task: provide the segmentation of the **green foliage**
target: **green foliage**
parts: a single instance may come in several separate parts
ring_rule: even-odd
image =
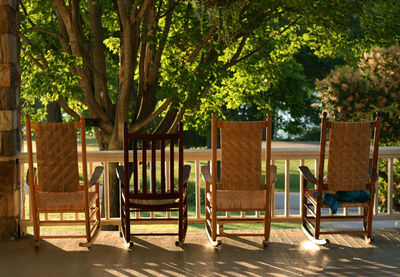
[[[400,22],[398,16],[400,13],[400,2],[396,0],[387,0],[385,1],[368,1],[364,7],[360,17],[362,22],[361,29],[365,36],[364,43],[368,45],[378,45],[382,47],[389,47],[392,45],[400,42]]]
[[[398,107],[400,103],[400,47],[396,45],[387,48],[377,48],[365,54],[360,60],[357,68],[343,67],[331,72],[329,76],[323,80],[316,82],[320,92],[319,96],[323,109],[327,110],[332,117],[341,120],[371,119],[376,111],[380,111],[382,117],[381,136],[381,144],[400,143],[400,113]]]
[[[285,123],[285,117],[275,118],[279,123],[277,127],[286,129],[290,133],[297,133],[305,129],[304,115],[311,117],[309,105],[312,100],[313,83],[309,79],[303,67],[293,58],[305,45],[309,45],[311,50],[322,56],[339,54],[349,56],[354,52],[355,35],[359,29],[359,24],[365,1],[344,0],[333,0],[310,1],[306,0],[286,1],[274,1],[270,0],[248,1],[231,0],[219,1],[188,0],[177,2],[171,10],[166,9],[168,1],[156,1],[154,8],[157,14],[156,22],[150,27],[142,22],[139,35],[132,44],[147,44],[151,50],[156,50],[163,36],[167,36],[166,44],[161,53],[161,62],[153,85],[157,88],[154,103],[147,104],[155,109],[169,97],[175,98],[170,108],[145,127],[152,131],[168,112],[184,108],[185,127],[208,135],[210,114],[214,112],[221,114],[224,108],[239,113],[242,108],[255,106],[260,115],[277,109],[290,113],[292,122]],[[45,104],[61,95],[72,110],[85,109],[85,89],[96,87],[93,83],[83,86],[85,80],[80,80],[76,77],[81,61],[86,72],[95,69],[89,60],[95,57],[87,57],[83,61],[63,52],[61,42],[65,33],[52,3],[42,0],[22,1],[25,12],[21,13],[21,31],[29,41],[23,40],[24,82],[22,95],[28,106],[40,100]],[[105,116],[113,123],[115,109],[101,103],[108,96],[113,105],[117,105],[120,89],[127,81],[120,78],[121,66],[120,62],[122,29],[118,23],[120,19],[112,1],[100,1],[102,15],[101,20],[105,51],[106,73],[105,79],[107,90],[106,96],[96,95],[96,100],[103,110],[109,113]],[[138,111],[140,76],[144,64],[140,64],[130,75],[133,81],[132,94],[124,105],[129,107],[129,118],[134,124]],[[93,33],[88,19],[89,9],[88,2],[80,1],[79,6],[81,19],[82,47],[92,48]],[[47,67],[40,68],[32,61],[32,57],[38,61],[43,53],[50,62]],[[168,12],[172,13],[171,27],[164,33]],[[139,50],[132,58],[139,62],[143,53]],[[95,114],[92,109],[91,116]]]
[[[81,101],[82,92],[79,86],[79,79],[75,73],[70,71],[72,67],[82,67],[82,59],[61,51],[59,42],[54,35],[57,31],[57,26],[52,5],[49,1],[36,0],[27,2],[22,5],[23,10],[20,14],[20,27],[23,34],[23,41],[22,53],[20,62],[21,66],[21,91],[22,113],[30,115],[34,121],[42,121],[46,115],[46,107],[49,102],[56,101],[60,96],[70,98],[70,106],[78,110],[82,110],[86,108]],[[35,26],[40,26],[40,31],[34,30]],[[41,31],[46,29],[48,33]]]
[[[32,115],[34,120],[42,121],[45,116],[45,108],[49,102],[56,101],[61,96],[71,96],[70,105],[72,106],[84,108],[84,107],[80,101],[81,90],[79,88],[79,78],[68,69],[73,66],[82,64],[80,59],[65,53],[59,53],[59,55],[54,55],[54,53],[47,53],[43,56],[47,59],[47,66],[44,68],[39,68],[32,63],[26,56],[21,56],[22,75],[21,77],[23,81],[21,87],[22,108],[23,114],[28,114]]]

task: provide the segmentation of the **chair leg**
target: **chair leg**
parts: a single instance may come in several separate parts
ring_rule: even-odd
[[[183,218],[184,218],[183,231],[183,240],[185,240],[187,232],[188,226],[188,210],[187,212],[188,208],[187,209],[188,205],[188,199],[186,194],[184,209],[184,213]]]
[[[93,225],[93,228],[95,228],[95,230],[92,235],[90,230],[91,228],[89,214],[88,217],[86,218],[87,222],[87,242],[83,243],[79,243],[79,246],[84,247],[90,248],[93,245],[97,238],[100,232],[101,224],[100,209],[100,205],[99,198],[97,198],[95,203],[96,213],[96,221]]]
[[[130,222],[131,224],[130,217],[131,215],[129,207],[129,201],[128,196],[124,196],[126,197],[124,198],[126,202],[121,202],[123,205],[124,212],[121,215],[122,224],[121,222],[122,229],[122,233],[124,241],[126,245],[130,245],[127,247],[131,248],[133,247],[133,243],[131,239],[131,229]],[[125,226],[123,223],[123,216],[125,220]]]
[[[264,239],[262,243],[263,245],[263,247],[267,247],[269,242],[271,226],[271,222],[269,219],[267,223],[266,221],[264,228],[265,228],[264,231]]]
[[[215,247],[221,244],[222,243],[221,240],[217,240],[214,238],[212,237],[217,236],[213,233],[212,228],[213,223],[214,225],[215,218],[211,218],[210,209],[211,211],[211,206],[206,196],[206,221],[205,228],[207,237],[210,244]]]
[[[265,248],[267,247],[269,243],[270,231],[270,223],[265,223],[264,230],[264,240],[262,242],[263,247]]]
[[[262,243],[264,248],[268,246],[270,234],[271,226],[271,220],[270,211],[266,211],[264,215],[264,239]]]
[[[40,215],[35,212],[37,211],[32,211],[33,217],[33,222],[34,240],[34,245],[35,249],[39,249],[40,245],[40,230],[39,219]]]
[[[367,244],[370,244],[372,241],[372,222],[373,210],[371,208],[367,208],[367,219],[366,226],[367,224],[366,231],[365,240]],[[372,206],[371,204],[370,207]]]
[[[321,217],[321,213],[322,207],[321,209],[321,204],[319,201],[316,206],[316,212],[315,225],[314,236],[315,240],[318,240],[320,235],[320,227]],[[320,201],[322,200],[317,200]]]
[[[266,208],[264,212],[264,239],[262,243],[264,248],[268,246],[269,239],[270,235],[271,225],[271,207],[271,201],[272,187],[270,186],[267,191],[268,193],[266,196]]]
[[[34,247],[35,249],[39,249],[40,247],[40,241],[35,239],[34,242]]]
[[[182,247],[184,243],[185,237],[185,225],[187,224],[187,220],[185,216],[185,212],[186,210],[184,204],[185,200],[182,200],[183,204],[182,202],[179,207],[179,211],[178,228],[179,228],[178,233],[178,241],[175,242],[175,245],[179,247]]]
[[[130,228],[129,229],[130,222],[130,218],[126,217],[125,218],[125,227],[122,227],[122,236],[125,244],[129,244],[133,244],[133,242],[131,243]]]
[[[366,235],[367,233],[367,224],[368,212],[367,208],[364,207],[363,212],[363,230],[365,233]]]
[[[212,218],[211,223],[212,235],[211,237],[213,241],[216,241],[217,235],[217,214],[215,210],[215,206],[213,206],[211,212],[212,210],[212,213],[211,218]]]

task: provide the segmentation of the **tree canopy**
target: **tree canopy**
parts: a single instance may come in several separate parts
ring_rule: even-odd
[[[52,101],[57,101],[66,113],[75,118],[78,112],[86,109],[101,149],[117,149],[121,147],[121,128],[123,120],[129,122],[130,131],[148,130],[155,132],[165,132],[175,129],[178,121],[184,119],[189,127],[198,128],[204,125],[212,111],[218,111],[224,104],[231,108],[237,108],[249,94],[263,111],[271,110],[274,105],[286,106],[301,103],[310,92],[301,89],[303,80],[298,64],[293,61],[293,56],[303,45],[308,44],[321,53],[328,54],[338,49],[343,53],[350,50],[349,44],[354,40],[351,27],[357,15],[362,13],[364,1],[324,1],[200,1],[164,1],[146,0],[140,1],[114,0],[88,1],[34,0],[22,2],[21,29],[20,34],[22,41],[23,89],[24,106],[27,112],[36,99],[40,99],[44,105]]]

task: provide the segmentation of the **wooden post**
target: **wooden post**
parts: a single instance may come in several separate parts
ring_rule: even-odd
[[[21,185],[18,164],[16,158],[16,153],[20,151],[21,145],[21,129],[19,92],[20,90],[20,70],[19,65],[20,49],[17,31],[19,25],[18,20],[18,0],[0,0],[0,239],[8,239],[13,238],[18,235],[18,220],[21,213],[20,202]]]

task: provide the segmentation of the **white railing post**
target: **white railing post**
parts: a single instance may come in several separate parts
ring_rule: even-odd
[[[299,181],[299,187],[300,185],[299,192],[300,190],[299,198],[300,196],[299,203],[299,213],[301,217],[303,216],[302,207],[302,196],[304,191],[303,186],[304,188],[304,180],[301,173],[299,175],[300,180]],[[300,166],[304,166],[304,159],[301,159],[300,162]]]
[[[196,217],[198,219],[200,219],[201,215],[201,205],[200,200],[201,202],[201,197],[200,192],[201,194],[200,185],[200,161],[196,160],[195,163],[195,199]]]
[[[376,177],[375,185],[375,189],[376,193],[374,195],[373,215],[379,214],[378,213],[378,208],[379,204],[378,200],[379,186],[379,166],[377,166],[376,173],[377,179]],[[379,158],[377,164],[379,165]]]
[[[393,203],[392,199],[393,195],[393,158],[388,158],[388,179],[387,198],[387,214],[390,215],[392,214]]]
[[[170,191],[170,166],[171,166],[169,161],[166,161],[166,181],[167,191]],[[171,212],[169,211],[167,211],[167,218],[171,218]],[[138,214],[139,216],[139,213],[135,213]]]
[[[288,160],[285,160],[285,185],[284,204],[284,216],[287,217],[289,216],[290,212],[290,171],[290,160],[286,159]]]
[[[107,162],[105,162],[104,179],[104,196],[105,206],[104,204],[105,210],[105,219],[108,220],[110,219],[110,210],[109,191],[109,163]]]
[[[274,217],[275,213],[275,184],[271,189],[271,217]],[[275,165],[275,160],[273,160],[271,161],[272,165]],[[275,183],[276,185],[276,182]]]

